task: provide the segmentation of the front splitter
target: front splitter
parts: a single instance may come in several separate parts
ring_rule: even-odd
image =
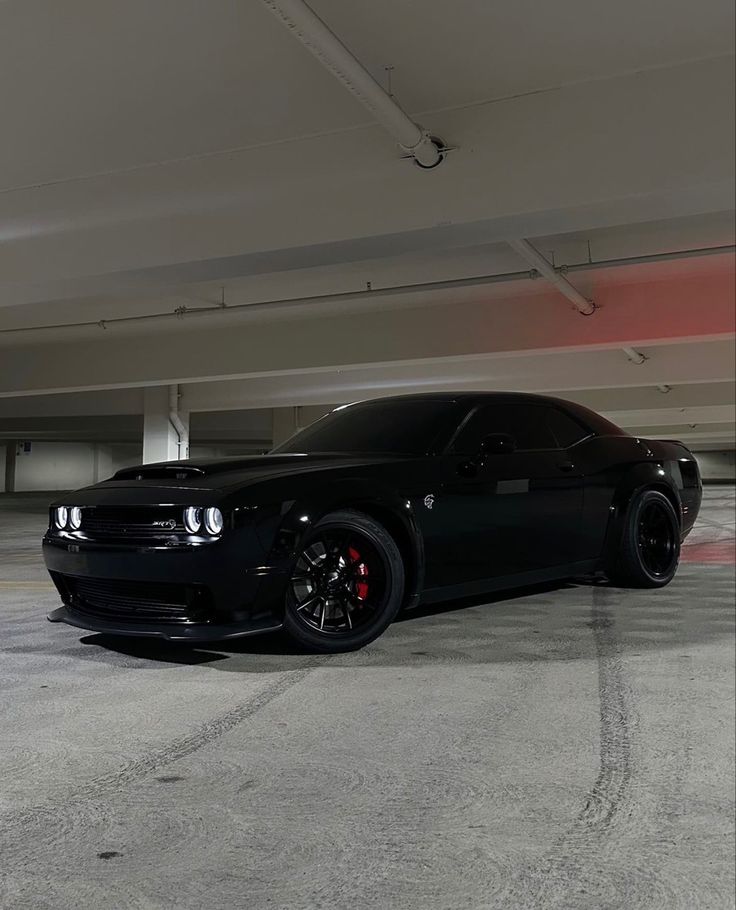
[[[61,606],[47,615],[48,620],[55,623],[60,622],[89,631],[113,635],[155,638],[171,641],[190,642],[194,643],[201,642],[221,641],[277,631],[283,627],[282,623],[274,623],[273,618],[267,617],[262,620],[254,620],[241,624],[155,624],[151,623],[139,624],[103,619],[74,610],[66,606]]]

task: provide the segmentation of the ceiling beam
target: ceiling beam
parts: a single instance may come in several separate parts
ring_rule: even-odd
[[[518,352],[595,350],[636,344],[638,350],[673,342],[732,338],[735,330],[732,291],[733,272],[728,268],[692,277],[602,288],[597,296],[600,310],[595,319],[560,321],[559,299],[554,295],[422,307],[420,316],[414,307],[398,307],[370,312],[344,311],[307,319],[256,321],[232,325],[226,312],[208,322],[196,319],[179,331],[132,336],[98,329],[87,338],[65,344],[7,347],[0,362],[0,397],[105,388],[168,384],[345,369],[358,366],[399,364],[438,358],[505,356]],[[671,384],[679,370],[663,370],[655,357],[636,367],[619,354],[632,378],[623,385]],[[733,372],[714,374],[713,368],[723,369],[723,363],[704,364],[703,380],[729,379]],[[707,300],[707,306],[693,307],[694,300]]]

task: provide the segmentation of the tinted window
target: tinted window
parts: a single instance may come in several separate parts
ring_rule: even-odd
[[[486,436],[496,433],[506,433],[513,437],[518,449],[540,449],[557,448],[557,443],[545,418],[545,408],[532,405],[487,405],[479,408],[470,418],[460,432],[452,447],[452,451],[459,454],[476,455],[480,449],[481,442]]]
[[[456,419],[457,406],[454,401],[426,400],[373,402],[353,405],[334,411],[293,437],[274,451],[279,452],[306,453],[314,452],[335,453],[343,452],[373,453],[425,454],[431,450],[436,437],[444,431],[449,433]]]
[[[557,409],[549,409],[547,412],[547,420],[559,447],[564,448],[569,447],[591,435],[590,430],[582,425],[576,420],[567,414]]]

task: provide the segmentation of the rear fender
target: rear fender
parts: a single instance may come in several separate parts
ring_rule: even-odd
[[[629,505],[635,496],[643,489],[655,489],[667,496],[676,512],[681,528],[682,526],[682,504],[679,492],[662,462],[654,461],[635,465],[625,472],[617,484],[609,510],[609,516],[602,561],[604,565],[611,565],[615,560]]]

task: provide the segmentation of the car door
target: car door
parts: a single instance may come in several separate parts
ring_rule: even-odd
[[[583,479],[566,449],[558,443],[549,421],[549,409],[541,404],[481,404],[470,415],[442,460],[442,485],[437,504],[437,516],[442,515],[442,553],[434,576],[437,585],[457,585],[538,571],[569,563],[575,559],[583,505]],[[479,459],[482,440],[493,434],[505,434],[514,440],[514,451],[488,454]]]

